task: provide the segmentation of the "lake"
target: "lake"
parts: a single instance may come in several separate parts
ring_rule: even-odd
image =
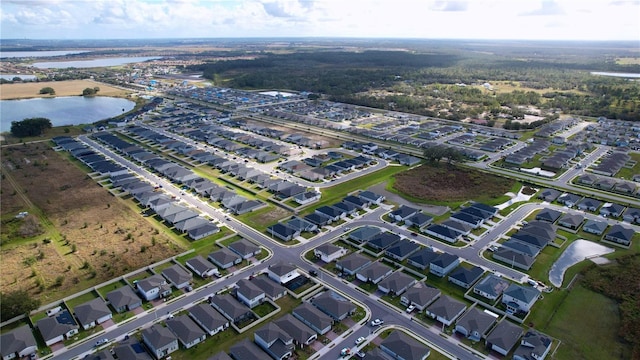
[[[592,75],[610,76],[613,77],[632,78],[640,78],[640,73],[627,73],[607,72],[591,72]]]
[[[565,271],[571,266],[580,262],[588,258],[594,257],[614,252],[614,249],[590,241],[579,239],[569,245],[558,259],[552,266],[549,273],[549,280],[555,287],[561,287]]]
[[[43,117],[50,119],[53,126],[88,124],[113,117],[132,110],[136,106],[134,102],[126,99],[102,96],[90,97],[75,96],[73,97],[37,98],[30,99],[12,100],[4,100],[0,101],[0,132],[9,131],[11,126],[11,121],[20,121],[26,118]]]
[[[87,60],[62,61],[42,62],[33,63],[32,66],[42,69],[49,68],[84,68],[107,67],[117,66],[132,63],[144,62],[150,60],[160,59],[162,57],[117,57],[115,58],[103,58]]]
[[[62,56],[74,54],[79,54],[89,52],[87,51],[8,51],[6,52],[0,52],[0,58],[22,58],[45,57],[49,57]]]

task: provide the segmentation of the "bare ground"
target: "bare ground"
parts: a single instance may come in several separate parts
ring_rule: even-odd
[[[52,96],[39,94],[40,89],[47,87],[52,87],[55,91],[55,96],[80,96],[85,88],[93,88],[97,86],[101,89],[98,93],[99,96],[125,96],[131,92],[103,83],[89,80],[70,80],[68,81],[42,82],[33,82],[9,84],[4,84],[0,85],[0,100],[45,97],[50,97]]]

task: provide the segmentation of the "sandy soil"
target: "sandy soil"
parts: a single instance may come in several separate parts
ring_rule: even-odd
[[[98,93],[99,96],[125,96],[131,92],[103,83],[89,80],[69,80],[71,81],[49,82],[36,82],[9,84],[4,84],[0,85],[0,100],[45,97],[51,97],[48,95],[43,95],[39,94],[40,89],[46,87],[50,87],[54,89],[57,96],[79,96],[85,88],[93,88],[97,86],[101,89]]]

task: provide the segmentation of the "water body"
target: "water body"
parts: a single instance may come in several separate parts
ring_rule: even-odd
[[[84,68],[107,67],[117,66],[132,63],[144,62],[150,60],[160,59],[162,57],[118,57],[116,58],[103,58],[88,60],[65,61],[39,62],[33,63],[32,66],[42,69],[49,68]]]
[[[8,80],[13,80],[14,77],[18,77],[22,79],[23,80],[30,80],[28,81],[35,80],[37,77],[35,75],[31,75],[13,74],[0,74],[0,78]]]
[[[579,239],[569,245],[558,259],[552,266],[549,273],[549,279],[552,284],[557,287],[561,287],[565,271],[571,266],[580,262],[588,258],[606,254],[614,252],[614,249],[590,241]]]
[[[75,96],[71,97],[39,98],[14,100],[4,100],[0,101],[0,132],[9,131],[11,126],[11,121],[20,121],[26,118],[43,117],[50,119],[53,126],[88,124],[116,116],[133,109],[136,104],[132,101],[122,98],[106,97],[102,96],[90,97]]]
[[[0,52],[0,58],[24,58],[47,57],[63,56],[68,55],[85,53],[89,51],[8,51],[6,52]]]
[[[591,72],[592,75],[610,76],[613,77],[632,78],[640,78],[640,73],[627,73],[607,72]]]

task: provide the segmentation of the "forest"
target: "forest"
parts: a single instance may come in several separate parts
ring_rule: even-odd
[[[202,71],[205,77],[225,86],[249,89],[277,88],[318,93],[330,100],[384,109],[401,111],[456,120],[482,118],[490,127],[498,120],[503,127],[507,120],[518,120],[527,115],[536,115],[545,118],[561,112],[575,115],[640,121],[640,86],[637,82],[620,78],[592,75],[592,71],[640,72],[640,65],[617,63],[610,49],[584,49],[577,46],[546,48],[497,46],[479,49],[448,47],[441,43],[431,49],[418,46],[409,50],[404,42],[404,49],[349,50],[331,49],[321,50],[295,49],[282,53],[262,51],[254,60],[235,60],[212,62],[194,66],[188,70]],[[628,55],[623,49],[618,56]],[[497,85],[498,90],[484,84]]]

